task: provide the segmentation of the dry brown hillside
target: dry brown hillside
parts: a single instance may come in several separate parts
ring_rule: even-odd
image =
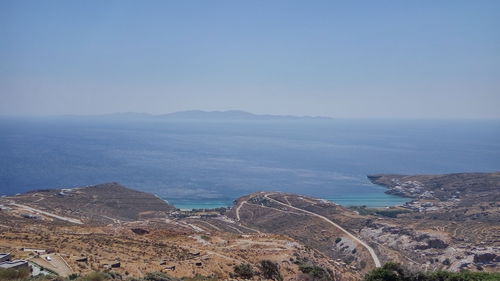
[[[130,189],[122,186],[117,183],[106,183],[82,188],[64,189],[54,189],[38,190],[9,198],[14,202],[21,205],[26,205],[38,209],[60,215],[79,219],[85,222],[100,223],[108,223],[114,221],[130,221],[150,217],[166,217],[166,215],[175,208],[159,198],[151,194]]]

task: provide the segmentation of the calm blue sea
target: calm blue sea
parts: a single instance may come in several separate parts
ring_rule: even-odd
[[[251,192],[265,190],[294,192],[327,199],[346,205],[388,206],[402,203],[406,199],[384,194],[385,188],[373,185],[366,179],[366,175],[377,173],[398,173],[407,174],[496,171],[500,170],[500,121],[336,120],[272,120],[250,121],[190,121],[130,118],[126,119],[70,117],[36,118],[15,118],[1,117],[0,122],[0,194],[13,194],[34,189],[82,186],[114,181],[132,188],[154,193],[181,208],[198,208],[228,205],[239,196]]]

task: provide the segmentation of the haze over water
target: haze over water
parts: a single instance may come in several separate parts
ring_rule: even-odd
[[[237,196],[260,190],[284,191],[315,196],[348,205],[388,206],[403,203],[406,199],[384,194],[385,188],[373,185],[365,177],[371,173],[395,173],[410,174],[500,171],[500,121],[440,121],[348,120],[344,119],[316,120],[309,119],[265,120],[204,121],[172,120],[157,118],[56,117],[50,118],[4,118],[0,118],[0,194],[13,194],[34,189],[82,186],[115,181],[132,188],[154,193],[181,208],[217,207],[230,204]]]
[[[382,4],[374,1],[148,1],[58,1],[0,1],[0,116],[19,116],[0,118],[0,194],[13,194],[34,189],[91,185],[111,181],[156,194],[180,207],[229,205],[235,197],[259,190],[279,190],[327,198],[343,204],[382,206],[402,203],[405,199],[384,194],[385,189],[371,184],[365,176],[376,173],[403,173],[407,174],[500,171],[500,121],[459,121],[463,119],[480,120],[500,120],[500,62],[499,1],[390,1]],[[238,121],[231,117],[220,120],[183,121],[145,115],[190,110],[242,110],[260,114],[314,115],[345,119],[252,118]],[[98,115],[116,112],[142,112],[147,113],[84,117],[20,117],[26,116]]]

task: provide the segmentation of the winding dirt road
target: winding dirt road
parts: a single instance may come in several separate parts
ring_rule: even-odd
[[[275,199],[269,197],[269,196],[275,194],[273,193],[268,193],[264,195],[264,197],[274,202],[287,207],[300,211],[319,218],[334,226],[343,232],[352,239],[359,243],[360,244],[367,249],[371,256],[374,262],[376,267],[380,267],[381,263],[378,257],[372,247],[371,247],[363,241],[358,238],[346,230],[344,228],[325,217],[321,215],[302,209],[296,207],[288,204],[286,204]]]
[[[240,215],[239,213],[241,208],[244,204],[248,204],[249,203],[245,200],[238,204],[235,210],[235,214],[238,222],[240,221]],[[245,226],[240,223],[239,222],[239,226],[250,230],[260,234],[261,232],[259,230]]]

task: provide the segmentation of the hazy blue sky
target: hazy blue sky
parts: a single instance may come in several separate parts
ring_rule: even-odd
[[[344,117],[500,118],[500,1],[328,1],[219,1],[215,0],[205,1],[44,1],[0,0],[0,114],[90,114],[133,111],[138,112],[163,113],[191,109],[218,110],[239,109],[258,113],[339,116]]]

